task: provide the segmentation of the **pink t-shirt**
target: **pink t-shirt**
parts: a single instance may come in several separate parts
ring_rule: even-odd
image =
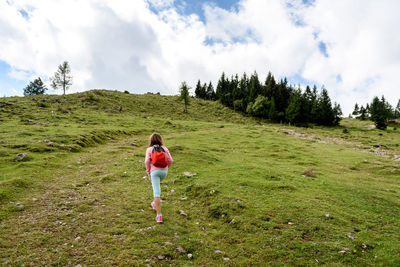
[[[146,170],[149,175],[151,172],[151,171],[159,169],[160,170],[168,170],[169,166],[173,163],[173,160],[168,149],[164,146],[161,147],[164,149],[168,163],[168,166],[167,166],[163,168],[154,166],[151,162],[151,155],[153,147],[151,146],[152,147],[148,147],[146,151],[145,162]]]

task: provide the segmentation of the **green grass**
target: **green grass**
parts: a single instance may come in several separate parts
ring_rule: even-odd
[[[3,98],[1,107],[0,158],[0,264],[5,265],[159,265],[319,265],[375,265],[396,266],[400,264],[400,243],[398,232],[400,228],[400,173],[399,162],[368,150],[378,142],[392,155],[399,154],[400,133],[395,130],[380,131],[362,126],[360,122],[346,119],[341,127],[333,128],[316,127],[307,129],[255,121],[229,110],[216,103],[193,99],[187,115],[182,112],[184,106],[174,97],[151,95],[131,95],[109,91],[94,91],[87,93],[59,96],[42,96],[33,101],[29,98]],[[162,185],[164,224],[156,224],[154,211],[150,207],[152,196],[151,186],[144,176],[144,152],[148,144],[148,135],[155,130],[161,133],[175,161]],[[27,160],[20,160],[15,156],[21,153],[29,154]],[[185,170],[199,174],[190,178],[184,175]],[[304,171],[311,169],[315,177],[302,175]],[[349,133],[343,134],[343,127],[347,127]],[[37,104],[44,99],[45,107]],[[355,239],[349,238],[349,233],[355,234]],[[188,216],[181,215],[180,210],[184,211]],[[122,112],[117,111],[119,106],[123,107]]]

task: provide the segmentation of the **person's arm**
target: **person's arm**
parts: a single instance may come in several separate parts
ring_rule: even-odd
[[[149,147],[146,151],[145,161],[146,171],[148,175],[149,179],[150,179],[151,162],[151,152]]]
[[[173,162],[172,156],[171,155],[169,151],[165,146],[164,148],[167,156],[168,166],[169,168]]]

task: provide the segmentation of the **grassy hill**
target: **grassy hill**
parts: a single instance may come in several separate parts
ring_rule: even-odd
[[[159,265],[320,265],[387,265],[396,266],[400,264],[400,178],[400,130],[391,127],[386,131],[374,130],[370,123],[347,119],[337,128],[297,128],[257,121],[234,112],[214,102],[193,99],[188,114],[183,113],[183,105],[176,97],[155,95],[134,95],[102,90],[64,96],[46,96],[0,98],[0,264],[5,265]],[[154,211],[150,207],[152,196],[151,186],[146,179],[143,160],[149,134],[155,131],[160,132],[175,161],[162,185],[164,224],[156,224]],[[192,177],[184,176],[185,171],[198,174]]]

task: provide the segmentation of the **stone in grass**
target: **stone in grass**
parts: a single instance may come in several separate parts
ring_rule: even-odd
[[[313,178],[317,177],[313,169],[311,168],[306,169],[304,172],[303,170],[302,176],[305,177],[315,177]]]
[[[192,259],[193,257],[194,256],[190,253],[188,254],[187,255],[188,259]]]
[[[341,254],[345,254],[349,249],[350,248],[345,247],[337,253]]]
[[[19,153],[21,154],[17,154],[16,159],[16,160],[21,161],[26,161],[30,159],[30,158],[27,153]]]
[[[174,249],[179,253],[185,253],[186,251],[182,246],[178,246]]]
[[[349,236],[347,237],[353,240],[356,238],[355,234],[350,232],[350,234],[349,232],[347,236]]]
[[[179,210],[180,215],[187,217],[188,216],[183,210]]]
[[[158,260],[164,260],[165,258],[165,256],[163,255],[159,255],[157,256]]]
[[[223,257],[223,261],[230,262],[232,262],[230,258],[228,257]]]
[[[218,250],[213,251],[217,254],[222,254],[222,251]]]
[[[16,207],[21,208],[25,207],[20,203],[18,203],[20,202],[16,203]]]
[[[191,177],[198,175],[196,174],[198,173],[184,172],[184,175],[190,178]]]

